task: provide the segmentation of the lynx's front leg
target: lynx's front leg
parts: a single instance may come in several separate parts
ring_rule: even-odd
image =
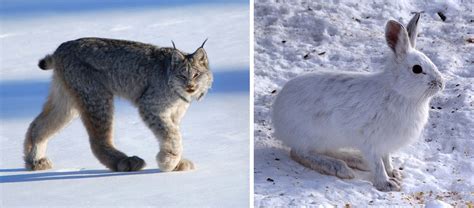
[[[174,171],[185,171],[194,169],[194,164],[189,160],[182,158],[182,140],[177,123],[173,122],[171,110],[161,108],[162,105],[156,104],[151,104],[148,102],[143,102],[139,104],[140,114],[144,121],[157,137],[159,140],[160,146],[160,150],[157,156],[157,160],[160,170],[165,172]]]

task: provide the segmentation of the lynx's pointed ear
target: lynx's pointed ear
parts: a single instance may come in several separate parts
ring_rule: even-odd
[[[208,60],[206,52],[204,49],[205,48],[200,47],[192,54],[193,60],[199,64],[200,65],[207,67],[208,65]]]
[[[172,64],[174,64],[182,62],[185,58],[185,56],[178,50],[173,50],[171,58]]]
[[[418,22],[420,18],[420,14],[421,13],[417,12],[414,17],[410,20],[407,26],[407,30],[411,46],[415,49],[417,36],[418,30]]]
[[[410,47],[409,38],[407,32],[403,25],[402,26],[399,22],[392,20],[391,20],[387,22],[385,30],[385,35],[386,41],[388,45],[392,50],[395,54],[398,60],[399,59],[400,60],[405,58],[407,53],[411,46]]]
[[[172,58],[171,58],[173,65],[175,62],[179,62],[185,59],[184,55],[178,50],[176,49],[175,44],[173,40],[171,40],[173,47]]]

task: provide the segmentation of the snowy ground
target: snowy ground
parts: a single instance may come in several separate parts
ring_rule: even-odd
[[[434,205],[444,202],[461,207],[465,207],[474,202],[474,109],[473,88],[474,66],[474,45],[466,40],[473,37],[474,3],[465,0],[441,1],[432,0],[418,1],[355,1],[341,0],[328,2],[324,1],[290,1],[256,0],[255,7],[255,167],[255,207],[300,207],[322,205],[330,205],[363,207],[367,205],[390,205],[411,206],[423,204]],[[445,91],[432,100],[429,122],[421,138],[415,143],[394,154],[394,163],[396,167],[402,167],[404,178],[401,192],[384,193],[375,190],[368,180],[368,173],[358,172],[358,178],[351,180],[340,180],[335,177],[325,176],[304,167],[291,160],[287,149],[274,139],[270,117],[270,107],[277,93],[288,80],[302,73],[324,69],[338,71],[377,71],[384,59],[384,53],[390,53],[384,39],[385,22],[391,18],[407,23],[414,11],[424,11],[420,21],[421,26],[417,46],[433,61],[448,80]],[[436,12],[441,12],[447,17],[444,22]]]
[[[248,4],[225,5],[221,4],[194,4],[181,7],[161,7],[124,9],[73,11],[51,15],[11,16],[3,14],[0,27],[0,177],[0,207],[48,207],[52,206],[69,207],[226,207],[246,207],[249,202],[249,117],[248,16]],[[214,87],[203,101],[192,104],[182,123],[184,155],[196,163],[197,169],[189,172],[160,173],[154,157],[158,151],[158,143],[148,128],[144,125],[135,109],[125,101],[117,100],[114,137],[117,148],[128,154],[142,157],[147,163],[146,170],[133,173],[111,173],[95,159],[90,150],[86,132],[78,118],[50,141],[47,154],[54,164],[54,169],[46,171],[32,172],[23,170],[22,143],[28,125],[39,112],[47,94],[50,72],[39,70],[36,65],[38,60],[46,54],[52,52],[61,42],[86,36],[93,36],[134,40],[169,47],[173,38],[178,48],[191,53],[208,37],[206,48],[215,77]]]

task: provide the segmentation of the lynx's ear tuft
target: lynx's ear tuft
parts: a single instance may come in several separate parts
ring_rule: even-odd
[[[177,50],[176,49],[175,44],[173,40],[171,40],[173,47],[173,49]]]
[[[200,47],[201,48],[203,48],[208,39],[207,37]]]

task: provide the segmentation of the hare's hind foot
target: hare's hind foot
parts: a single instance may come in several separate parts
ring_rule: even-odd
[[[49,159],[45,157],[38,160],[31,161],[27,160],[25,160],[25,168],[28,170],[36,171],[40,170],[44,170],[51,169],[52,167],[52,163]]]
[[[119,161],[118,165],[117,163],[116,171],[123,172],[138,171],[144,168],[146,164],[144,160],[136,156],[131,156],[133,157],[127,157]]]
[[[323,174],[336,176],[342,179],[351,179],[355,177],[353,170],[349,168],[347,164],[343,161],[326,155],[313,153],[314,154],[306,154],[298,152],[292,149],[290,152],[290,155],[292,159],[304,166],[317,171]]]
[[[363,171],[368,171],[370,170],[369,166],[365,160],[360,152],[347,150],[338,150],[340,151],[335,151],[326,153],[326,155],[327,155],[334,158],[342,160],[351,168]]]

